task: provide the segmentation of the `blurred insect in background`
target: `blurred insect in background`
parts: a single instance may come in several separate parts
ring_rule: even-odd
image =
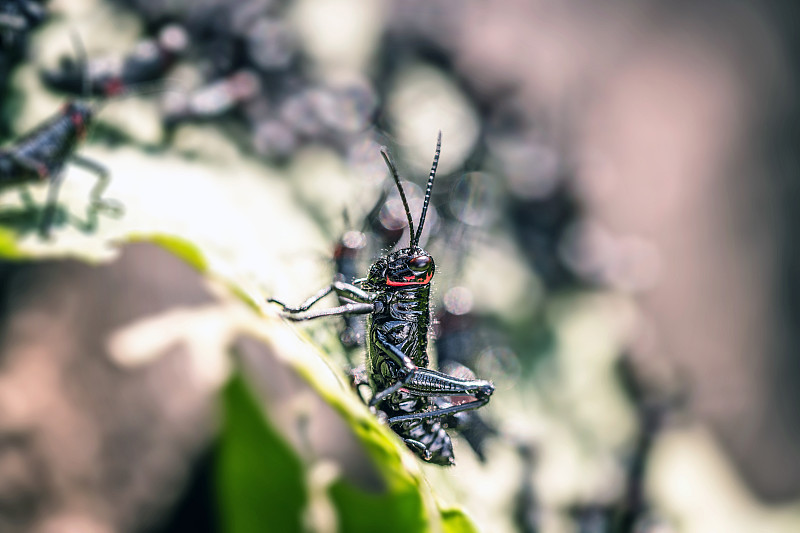
[[[541,531],[541,507],[534,483],[534,477],[537,464],[537,449],[535,445],[528,442],[520,441],[516,443],[516,451],[521,460],[520,477],[520,484],[513,501],[513,510],[512,515],[520,533],[537,533]]]
[[[655,444],[668,420],[682,414],[685,400],[685,387],[680,378],[673,384],[661,383],[646,379],[630,353],[623,353],[616,368],[620,384],[635,409],[638,420],[639,432],[625,463],[625,484],[619,496],[610,501],[589,501],[573,505],[567,510],[575,520],[579,533],[647,533],[672,530],[669,524],[659,516],[645,490],[648,464]]]
[[[0,3],[0,35],[2,39],[3,48],[10,48],[18,41],[22,39],[28,32],[43,22],[46,17],[47,12],[42,2],[31,0],[2,0]]]
[[[648,464],[657,440],[670,419],[680,419],[686,399],[686,386],[678,370],[674,371],[676,375],[671,383],[658,383],[651,379],[647,379],[631,353],[623,353],[619,360],[617,369],[622,388],[634,405],[639,424],[639,433],[627,463],[627,477],[625,490],[617,510],[615,524],[615,531],[643,532],[660,531],[667,528],[660,520],[645,489]]]
[[[63,106],[61,111],[7,147],[0,149],[0,188],[47,181],[49,185],[47,201],[40,224],[41,236],[48,236],[55,212],[58,193],[63,179],[65,164],[69,161],[92,173],[98,178],[90,193],[90,203],[87,209],[87,226],[91,230],[96,223],[97,212],[105,212],[113,216],[120,216],[124,209],[119,202],[101,197],[110,182],[109,172],[102,165],[76,153],[78,145],[84,138],[98,108],[86,101],[70,101]],[[81,61],[85,62],[85,52],[79,39],[73,35],[73,43]],[[32,200],[25,190],[22,197],[28,207],[32,207]],[[88,79],[86,85],[88,95]]]
[[[213,81],[189,93],[177,92],[169,93],[163,103],[164,126],[171,131],[180,123],[189,122],[201,122],[215,119],[232,112],[257,96],[261,91],[262,86],[259,78],[251,69],[241,69],[231,74]]]
[[[124,57],[110,57],[94,58],[87,61],[77,61],[68,56],[62,56],[57,69],[40,71],[40,78],[50,89],[78,96],[85,96],[88,92],[96,97],[108,97],[120,95],[130,88],[162,79],[188,45],[188,35],[182,27],[173,24],[163,27],[157,38],[144,40],[136,44],[132,52]]]
[[[428,368],[427,338],[430,321],[430,288],[435,269],[433,258],[419,246],[441,149],[440,132],[426,191],[418,228],[415,234],[409,206],[396,168],[385,148],[381,153],[391,173],[401,197],[408,221],[410,240],[409,246],[379,258],[370,268],[368,276],[351,284],[335,281],[297,307],[290,307],[275,299],[268,300],[281,306],[287,319],[301,321],[328,316],[367,315],[367,339],[366,378],[373,395],[368,404],[385,415],[388,424],[421,459],[440,465],[454,465],[452,442],[445,430],[443,418],[481,407],[488,402],[494,390],[493,384],[484,380],[459,378]],[[347,303],[335,308],[309,312],[310,307],[332,292]],[[440,397],[451,397],[452,403],[446,406],[438,406],[435,400]],[[469,398],[463,403],[454,397]]]
[[[24,61],[27,55],[28,41],[32,30],[41,25],[47,17],[48,13],[43,2],[32,0],[0,0],[0,102],[8,103],[8,84],[12,77],[11,74],[15,67]],[[6,139],[11,130],[7,113],[0,113],[0,138]]]
[[[48,197],[40,226],[41,235],[47,236],[52,222],[65,165],[68,160],[78,165],[97,176],[97,181],[90,194],[90,204],[87,210],[87,217],[91,226],[98,211],[104,211],[119,217],[123,211],[122,205],[115,200],[101,198],[110,181],[109,172],[101,165],[75,153],[79,142],[84,138],[88,127],[95,113],[95,109],[87,103],[74,101],[66,103],[61,111],[10,146],[0,150],[0,188],[49,181]],[[22,198],[30,205],[30,198],[26,195]]]

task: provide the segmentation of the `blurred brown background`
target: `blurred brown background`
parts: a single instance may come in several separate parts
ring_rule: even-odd
[[[755,516],[778,516],[774,531],[790,531],[800,499],[800,355],[797,225],[800,221],[798,146],[799,7],[793,2],[588,2],[424,0],[324,2],[330,13],[362,13],[369,21],[359,26],[367,51],[347,55],[312,41],[315,28],[298,15],[323,8],[310,2],[194,2],[192,7],[133,0],[110,7],[151,22],[166,13],[190,25],[193,17],[243,8],[291,10],[287,25],[310,56],[311,69],[359,68],[373,57],[399,58],[433,48],[436,63],[470,96],[471,107],[480,118],[475,136],[489,147],[503,145],[521,156],[505,164],[507,187],[527,201],[562,186],[580,207],[581,215],[559,246],[573,270],[632,300],[636,311],[622,346],[653,380],[680,382],[702,446],[685,452],[713,465],[735,494],[712,510],[724,513],[726,505],[753,506]],[[97,268],[72,260],[0,264],[0,530],[50,532],[138,531],[167,522],[199,459],[213,442],[215,379],[191,378],[191,342],[177,338],[152,365],[127,369],[108,363],[108,334],[145,316],[217,305],[200,276],[158,248],[138,245],[125,249],[115,262]],[[403,130],[388,117],[392,90],[379,65],[372,68],[373,90],[381,96],[377,123],[392,128],[403,146]],[[281,145],[289,158],[298,145],[284,145],[279,127],[260,143],[273,156]],[[692,499],[691,475],[687,486],[651,481],[655,495],[670,489]],[[676,530],[701,531],[705,522],[685,518]],[[78,17],[91,16],[54,1],[48,7]],[[453,167],[469,167],[474,156],[455,157]],[[331,16],[331,35],[347,25]],[[426,155],[431,145],[427,137],[419,141]],[[299,295],[318,287],[295,287]],[[719,467],[717,448],[726,453]]]

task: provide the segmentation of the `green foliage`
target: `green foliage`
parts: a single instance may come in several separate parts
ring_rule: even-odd
[[[309,473],[313,465],[306,464],[272,423],[242,374],[236,374],[222,392],[224,419],[222,439],[218,463],[218,494],[224,530],[235,533],[256,533],[267,529],[284,532],[303,531],[309,502]],[[357,423],[358,415],[350,420],[361,429],[355,432],[376,462],[385,482],[382,490],[372,491],[358,487],[341,476],[330,483],[324,495],[335,512],[338,530],[350,532],[371,532],[377,530],[402,533],[431,531],[439,522],[444,531],[455,533],[477,531],[464,514],[454,509],[440,510],[427,504],[432,498],[418,476],[411,474],[404,468],[395,442],[367,419]]]
[[[319,356],[307,357],[315,352],[314,347],[293,335],[285,336],[277,331],[286,331],[281,324],[263,330],[270,340],[264,340],[265,351],[259,357],[273,353],[311,386],[311,390],[333,407],[332,413],[340,417],[366,452],[365,456],[380,479],[379,487],[359,487],[330,459],[309,459],[309,454],[293,448],[286,432],[303,423],[298,416],[289,425],[273,422],[270,414],[274,408],[282,411],[282,418],[286,418],[286,401],[279,407],[272,406],[257,392],[243,365],[223,391],[224,417],[222,444],[218,468],[219,496],[225,530],[240,533],[263,531],[266,523],[274,531],[333,530],[352,532],[382,531],[403,533],[412,532],[443,531],[456,533],[477,531],[469,518],[457,509],[440,509],[436,504],[437,498],[419,470],[417,462],[398,438],[352,397],[353,393],[329,379],[331,371]],[[313,474],[325,462],[330,464],[335,475],[320,484]],[[329,521],[321,525],[311,509],[321,505],[333,513],[322,517]]]
[[[441,509],[443,528],[444,533],[478,533],[478,530],[475,525],[467,515],[460,508],[449,508],[445,509]]]
[[[304,470],[301,460],[264,416],[242,378],[236,375],[222,392],[225,417],[218,466],[218,481],[217,486],[224,531],[232,533],[260,533],[267,530],[291,533],[302,531],[302,513],[308,499],[307,491],[303,482]]]
[[[430,524],[419,490],[408,484],[402,484],[402,488],[383,494],[372,494],[354,487],[341,480],[331,486],[329,494],[338,512],[339,524],[342,531],[365,532],[378,530],[389,533],[403,533],[411,531],[430,531]]]
[[[208,268],[208,264],[206,259],[202,252],[194,245],[188,241],[178,236],[163,234],[152,234],[150,235],[131,235],[128,240],[131,242],[149,242],[158,245],[174,254],[185,262],[193,267],[199,272],[206,272]]]
[[[19,250],[17,246],[14,232],[4,228],[0,227],[0,257],[7,259],[18,259],[24,256]]]

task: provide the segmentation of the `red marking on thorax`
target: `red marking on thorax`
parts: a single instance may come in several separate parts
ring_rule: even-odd
[[[82,114],[78,112],[73,112],[70,116],[70,118],[77,131],[77,136],[81,138],[85,135],[85,123],[84,118]]]
[[[433,272],[429,272],[424,279],[417,281],[404,281],[402,282],[389,280],[388,274],[386,278],[386,282],[388,286],[397,287],[417,285],[425,285],[429,283],[432,278]]]
[[[106,96],[115,96],[120,95],[123,91],[125,87],[123,81],[118,77],[114,77],[105,82],[104,87],[104,92]]]

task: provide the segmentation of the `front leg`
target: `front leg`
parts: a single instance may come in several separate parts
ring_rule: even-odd
[[[325,309],[300,315],[296,314],[282,314],[283,318],[292,321],[305,321],[323,317],[334,316],[348,316],[355,315],[370,314],[374,312],[375,308],[374,304],[370,303],[351,303],[333,308]]]
[[[276,299],[270,297],[267,301],[270,303],[275,303],[281,306],[284,312],[293,314],[305,312],[323,298],[332,292],[336,292],[337,295],[356,303],[371,303],[372,299],[369,294],[353,285],[339,281],[336,281],[323,288],[300,305],[296,307],[291,307]]]

